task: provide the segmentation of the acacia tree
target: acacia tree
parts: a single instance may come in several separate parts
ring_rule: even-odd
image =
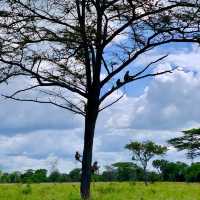
[[[191,159],[192,164],[194,160],[194,159],[199,156],[200,156],[200,140],[199,142],[200,136],[200,129],[198,128],[194,129],[191,129],[183,131],[182,132],[184,135],[180,137],[173,138],[169,140],[168,139],[168,143],[172,145],[180,151],[186,150],[187,151],[186,155],[188,159]]]
[[[164,59],[167,55],[151,60],[145,65],[134,65],[137,59],[149,51],[163,45],[184,42],[192,42],[199,43],[199,2],[195,0],[179,0],[78,0],[0,0],[0,82],[7,82],[18,77],[25,79],[23,87],[11,94],[6,94],[5,97],[15,100],[51,104],[71,111],[84,117],[85,123],[81,186],[81,195],[83,199],[88,199],[90,195],[91,167],[93,143],[96,121],[99,113],[121,99],[123,95],[118,97],[111,102],[107,100],[113,93],[128,84],[140,79],[164,74],[173,70],[167,70],[159,71],[155,69],[156,63]]]
[[[132,155],[132,160],[140,163],[143,169],[144,173],[144,180],[146,186],[147,184],[148,179],[147,174],[147,167],[148,163],[154,156],[159,155],[164,155],[167,151],[167,147],[159,145],[156,144],[151,141],[147,141],[145,142],[141,142],[143,143],[137,142],[132,142],[126,145],[125,148],[131,151]]]

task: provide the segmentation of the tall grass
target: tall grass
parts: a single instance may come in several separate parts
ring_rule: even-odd
[[[92,184],[92,199],[95,200],[158,200],[200,200],[200,184],[173,183],[155,183],[145,187],[143,183],[133,183],[98,183]],[[7,184],[5,185],[0,185],[0,200],[80,200],[79,193],[79,184],[31,184],[26,185],[18,184]]]

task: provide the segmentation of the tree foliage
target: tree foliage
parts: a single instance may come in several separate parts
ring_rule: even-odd
[[[182,162],[171,162],[161,159],[163,160],[154,160],[153,163],[152,163],[155,168],[158,169],[163,181],[185,181],[186,179],[186,170],[188,169],[188,165]]]
[[[162,155],[166,153],[167,149],[167,147],[159,145],[156,144],[151,141],[147,141],[142,143],[138,142],[131,142],[131,143],[126,145],[125,148],[131,151],[133,155],[131,160],[138,161],[143,165],[141,166],[146,166],[147,162],[155,156],[158,155]]]
[[[119,163],[115,163],[111,165],[116,168],[117,176],[117,180],[121,181],[125,181],[129,180],[127,181],[135,180],[136,178],[136,171],[138,168],[138,166],[130,162],[117,162]]]
[[[185,174],[185,178],[187,182],[200,182],[200,163],[198,162],[199,163],[194,163],[189,167],[187,169]]]
[[[186,150],[187,152],[186,154],[187,158],[191,159],[193,163],[194,158],[198,157],[200,154],[200,129],[198,128],[196,129],[192,129],[184,131],[182,131],[183,135],[184,136],[174,138],[169,140],[168,141],[168,142],[180,151]]]
[[[200,163],[194,163],[191,165],[181,162],[171,162],[167,160],[154,160],[152,164],[160,171],[158,173],[152,170],[148,170],[147,173],[148,181],[152,183],[156,181],[163,181],[170,182],[168,181],[179,182],[200,182]],[[50,183],[79,182],[81,177],[80,174],[80,169],[74,169],[67,173],[62,173],[58,171],[51,172],[50,174],[46,174],[46,170],[44,169],[32,170],[31,169],[24,172],[14,172],[8,173],[3,171],[0,176],[0,183],[25,183],[29,184],[34,183],[41,183],[48,182]],[[115,182],[128,181],[132,182],[137,181],[144,181],[144,170],[139,166],[133,163],[129,162],[121,162],[117,163],[114,163],[110,166],[106,166],[104,170],[99,175],[94,175],[92,181],[97,182]],[[41,176],[37,175],[41,173]]]

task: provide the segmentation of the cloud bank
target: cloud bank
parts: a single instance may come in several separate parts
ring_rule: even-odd
[[[200,111],[199,107],[200,97],[200,60],[200,49],[193,45],[189,52],[187,48],[181,50],[177,50],[158,66],[161,69],[175,65],[181,66],[181,70],[175,70],[173,74],[166,74],[149,81],[145,86],[143,91],[138,95],[130,95],[129,90],[123,99],[111,108],[100,114],[97,124],[95,141],[94,142],[94,159],[99,161],[101,166],[107,165],[114,162],[131,160],[131,156],[123,147],[132,140],[152,140],[160,144],[166,144],[166,140],[175,136],[179,135],[181,130],[193,127],[198,127],[200,124]],[[1,101],[0,106],[0,168],[7,171],[20,170],[25,170],[29,168],[45,168],[50,169],[50,159],[58,159],[58,169],[65,172],[75,167],[80,167],[80,165],[74,161],[74,152],[78,150],[82,151],[83,135],[83,119],[78,116],[61,109],[52,106],[8,101]],[[184,153],[179,153],[172,149],[167,154],[166,158],[172,160],[180,160],[185,161]],[[121,93],[120,91],[110,98],[114,98]]]

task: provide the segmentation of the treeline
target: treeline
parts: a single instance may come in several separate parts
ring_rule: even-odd
[[[124,147],[131,152],[132,156],[132,162],[121,162],[115,163],[110,166],[105,167],[105,170],[100,174],[98,173],[99,169],[98,163],[99,162],[95,161],[91,168],[92,177],[93,181],[104,181],[102,182],[111,181],[144,181],[147,186],[148,182],[162,181],[191,182],[200,182],[200,162],[194,163],[194,159],[200,156],[200,129],[192,129],[183,131],[183,136],[175,138],[168,140],[168,143],[173,146],[179,151],[186,151],[187,158],[191,160],[191,165],[181,162],[171,162],[163,159],[159,160],[153,160],[154,156],[161,156],[165,155],[168,150],[167,146],[158,145],[151,141],[138,142],[136,141],[131,142]],[[49,175],[47,169],[42,169],[34,170],[30,169],[23,173],[19,172],[7,173],[0,173],[0,183],[31,183],[54,182],[79,182],[81,178],[81,169],[76,168],[68,173],[61,173],[57,170],[53,170]],[[154,167],[154,171],[148,171],[147,169],[148,163],[153,159],[152,166]],[[81,162],[82,155],[76,152],[75,157],[76,161]]]
[[[200,162],[195,163],[188,165],[182,162],[170,162],[166,160],[154,160],[152,164],[155,168],[156,171],[147,171],[148,182],[162,181],[187,182],[200,182]],[[0,183],[39,183],[52,182],[56,183],[71,182],[79,182],[81,175],[81,169],[74,169],[68,173],[61,173],[58,171],[51,172],[48,176],[47,169],[42,169],[34,170],[30,169],[23,173],[19,172],[7,173],[0,173]],[[93,181],[100,181],[104,182],[117,181],[144,181],[145,176],[144,171],[141,167],[131,162],[120,162],[114,164],[110,166],[105,167],[105,170],[100,174],[94,174],[92,178]]]
[[[200,182],[200,162],[194,163],[190,165],[185,164],[187,163],[179,162],[170,162],[166,160],[154,160],[152,164],[155,170],[156,171],[147,171],[147,178],[149,182],[161,181],[182,182]],[[116,163],[111,166],[107,167],[107,169],[95,180],[104,181],[145,181],[145,176],[143,168],[133,163],[129,162],[119,162],[121,163]]]
[[[48,171],[45,169],[39,169],[35,170],[29,169],[24,172],[24,173],[17,171],[18,172],[6,173],[0,173],[0,183],[36,183],[55,182],[75,182],[80,180],[80,169],[75,169],[73,170],[69,173],[61,173],[57,170],[52,172],[48,175]]]

